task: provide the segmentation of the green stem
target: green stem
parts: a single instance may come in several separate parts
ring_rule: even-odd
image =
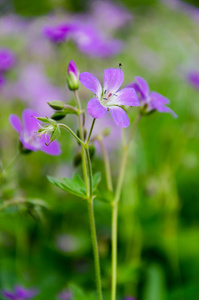
[[[90,132],[86,144],[83,143],[82,148],[82,163],[87,193],[88,201],[88,209],[90,225],[91,234],[93,251],[95,268],[96,279],[97,291],[98,300],[102,300],[102,292],[101,279],[100,268],[99,255],[97,238],[95,226],[95,222],[93,208],[93,199],[92,192],[93,188],[92,177],[92,168],[89,151],[88,148],[88,143],[94,126],[95,120],[95,118],[92,123]],[[81,136],[82,140],[84,140],[83,133],[83,129],[80,115],[79,117],[80,138]],[[77,91],[74,91],[75,96],[79,110],[81,111],[81,105]]]
[[[91,126],[88,137],[86,141],[86,145],[90,144],[89,143],[92,132],[96,119],[94,118],[92,122]]]
[[[85,153],[85,145],[82,145],[82,166],[84,177],[85,184],[86,188],[87,196],[89,192],[89,186],[87,173],[87,169]],[[83,128],[81,120],[81,116],[79,114],[78,116],[79,128],[80,132],[80,136],[82,140],[83,142],[84,140],[84,135]],[[77,90],[75,90],[74,93],[77,104],[79,111],[82,111],[81,104]]]
[[[4,172],[5,174],[5,172],[10,166],[18,156],[20,154],[19,150],[12,158],[8,164],[3,168],[1,175],[3,175]]]
[[[60,123],[58,123],[58,126],[63,128],[67,130],[78,142],[83,146],[81,147],[84,147],[84,143],[73,131],[70,127],[64,124]]]
[[[118,205],[121,195],[122,188],[124,177],[126,166],[128,156],[128,152],[130,144],[131,141],[133,137],[138,124],[142,116],[140,113],[139,113],[134,123],[130,133],[130,137],[128,142],[126,146],[126,142],[124,137],[123,139],[123,151],[122,160],[120,168],[119,177],[117,183],[114,201],[113,200],[112,207],[112,283],[111,296],[111,300],[115,300],[116,298],[117,278],[117,229],[118,209]]]
[[[88,210],[89,214],[90,226],[92,242],[94,259],[95,267],[96,280],[97,288],[97,298],[98,300],[102,300],[102,290],[101,279],[100,268],[99,255],[97,238],[95,226],[94,212],[93,209],[93,199],[89,200],[88,201]]]
[[[89,151],[88,147],[85,147],[86,156],[88,168],[89,184],[89,188],[88,199],[91,199],[92,197],[93,190],[92,177],[92,167],[90,157]]]
[[[111,172],[110,163],[108,153],[104,145],[102,138],[99,138],[98,140],[100,144],[105,165],[105,170],[107,186],[109,191],[113,191],[112,177]]]

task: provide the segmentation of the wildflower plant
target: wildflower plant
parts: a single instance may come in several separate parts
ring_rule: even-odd
[[[87,72],[79,73],[78,69],[74,61],[70,61],[67,73],[67,78],[68,88],[73,91],[76,103],[74,107],[59,101],[53,101],[48,104],[56,111],[49,119],[44,116],[36,117],[38,121],[43,121],[45,125],[36,132],[42,140],[47,138],[46,143],[54,142],[61,133],[60,129],[64,129],[70,133],[81,148],[81,160],[83,177],[76,172],[71,179],[66,177],[59,180],[48,175],[49,181],[61,189],[82,199],[87,201],[93,251],[97,292],[97,299],[102,300],[102,286],[98,245],[94,214],[93,203],[96,198],[101,198],[110,204],[112,211],[112,266],[111,270],[112,275],[111,300],[116,300],[117,270],[117,229],[118,205],[120,200],[128,157],[129,147],[137,127],[142,117],[148,115],[150,111],[170,112],[176,116],[171,109],[164,105],[169,104],[169,100],[158,93],[150,92],[147,82],[140,77],[137,77],[135,82],[120,90],[124,77],[123,71],[119,68],[107,69],[104,72],[104,81],[103,88],[95,76]],[[105,167],[106,181],[106,194],[102,193],[103,188],[98,188],[101,178],[100,172],[93,174],[91,157],[92,153],[93,141],[98,138],[92,136],[93,129],[98,118],[104,117],[109,111],[117,127],[123,128],[123,136],[121,145],[122,151],[121,164],[118,173],[118,178],[115,187],[112,181],[111,166],[108,153],[103,142],[103,133],[100,138],[100,143],[102,150]],[[91,126],[87,134],[87,128],[85,128],[85,114],[79,97],[78,90],[80,83],[95,95],[87,104],[87,111],[93,118]],[[76,132],[64,123],[60,122],[68,114],[73,114],[78,120],[78,127]],[[126,110],[128,107],[128,115],[136,106],[140,106],[137,117],[131,126]],[[18,128],[14,128],[20,133],[22,129],[18,120]],[[126,136],[126,127],[129,127],[128,140]]]

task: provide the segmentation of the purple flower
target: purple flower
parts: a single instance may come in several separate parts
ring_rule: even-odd
[[[195,88],[199,90],[199,72],[195,71],[190,71],[192,72],[188,72],[186,75],[186,79],[188,82],[190,84]]]
[[[9,70],[14,66],[15,62],[15,56],[11,50],[6,48],[1,48],[0,51],[0,72],[5,72]]]
[[[97,21],[102,28],[106,28],[106,30],[116,30],[122,27],[123,27],[127,24],[132,20],[132,15],[124,8],[120,6],[115,5],[113,2],[109,1],[95,1],[93,4],[92,9],[92,13],[96,23]]]
[[[125,88],[119,91],[118,90],[123,82],[124,76],[122,70],[118,68],[114,69],[106,69],[104,72],[104,84],[103,89],[97,78],[92,74],[87,72],[81,73],[79,78],[81,83],[95,94],[96,97],[92,98],[88,103],[87,108],[88,113],[94,118],[101,118],[105,116],[108,110],[109,110],[114,121],[117,125],[122,128],[129,126],[129,121],[128,117],[126,113],[120,106],[124,105],[127,106],[140,106],[135,90],[132,88]]]
[[[58,299],[61,300],[71,300],[73,296],[72,295],[71,291],[67,290],[64,290],[58,295]]]
[[[96,28],[93,22],[86,24],[83,22],[77,22],[72,25],[71,30],[71,38],[75,43],[80,51],[90,56],[104,58],[104,57],[108,57],[116,54],[120,52],[122,48],[123,44],[122,41],[103,36],[100,31]]]
[[[51,143],[47,146],[45,143],[46,141],[47,145],[50,141],[50,136],[47,135],[46,138],[43,134],[40,138],[37,133],[37,132],[40,128],[38,121],[35,117],[39,117],[39,115],[35,112],[30,109],[26,109],[23,111],[22,118],[23,122],[21,122],[20,118],[16,115],[12,114],[9,116],[9,120],[11,124],[15,131],[19,132],[19,138],[24,148],[32,151],[36,151],[40,150],[48,154],[53,155],[59,155],[61,152],[59,144],[57,141],[55,141]]]
[[[126,300],[137,300],[133,297],[131,296],[127,296],[123,299]]]
[[[171,113],[176,119],[177,115],[168,107],[166,105],[170,104],[170,100],[158,93],[153,91],[150,91],[148,84],[142,77],[137,76],[136,78],[135,76],[136,81],[131,83],[126,87],[130,87],[134,88],[139,95],[139,98],[141,106],[144,110],[144,112],[148,113],[153,111],[157,111],[165,113]]]
[[[68,66],[67,73],[68,74],[67,79],[68,86],[70,90],[77,90],[79,87],[79,74],[78,69],[74,61],[72,60],[71,60]]]
[[[65,41],[70,30],[70,25],[64,24],[60,24],[56,26],[47,26],[45,27],[43,32],[44,34],[51,42],[56,43],[63,43]]]
[[[37,295],[38,293],[38,291],[33,289],[26,289],[20,286],[16,286],[13,292],[5,291],[2,292],[3,296],[7,298],[7,299],[18,300],[23,300],[30,299]]]

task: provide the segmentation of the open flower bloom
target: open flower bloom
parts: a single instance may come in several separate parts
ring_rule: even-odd
[[[94,118],[101,118],[105,116],[108,110],[109,110],[114,121],[117,125],[122,128],[129,126],[129,119],[126,113],[120,106],[124,105],[127,106],[140,106],[139,101],[135,91],[133,88],[125,88],[119,91],[119,89],[123,81],[124,77],[123,72],[118,68],[113,69],[106,69],[104,72],[104,82],[103,89],[97,78],[92,74],[87,72],[81,73],[79,79],[81,83],[95,94],[95,97],[91,99],[88,103],[87,108],[88,113]]]
[[[49,134],[45,137],[43,134],[40,138],[37,132],[40,128],[38,121],[35,117],[39,117],[39,115],[35,112],[30,109],[26,109],[23,111],[22,118],[23,122],[21,122],[20,118],[16,115],[12,114],[9,116],[9,120],[12,126],[19,134],[19,138],[24,148],[32,151],[36,151],[40,150],[48,154],[53,155],[59,155],[61,152],[59,144],[56,140],[51,143],[49,144],[50,138]],[[46,143],[50,145],[47,146]]]
[[[144,108],[144,112],[149,113],[149,112],[156,111],[166,113],[171,113],[175,118],[178,116],[174,113],[172,109],[166,106],[166,105],[170,104],[170,100],[158,93],[153,91],[150,91],[148,84],[142,77],[138,76],[134,78],[137,79],[126,87],[130,87],[134,88],[139,95],[139,98],[141,106],[142,107]]]
[[[13,292],[5,291],[2,292],[3,296],[8,299],[19,300],[27,300],[32,298],[38,294],[38,291],[37,291],[33,289],[26,289],[20,286],[16,286]]]

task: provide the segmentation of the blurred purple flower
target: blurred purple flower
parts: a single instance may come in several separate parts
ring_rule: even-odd
[[[61,152],[59,143],[56,141],[53,142],[49,144],[50,141],[50,136],[48,135],[45,137],[43,134],[40,138],[37,133],[37,132],[40,128],[38,120],[34,117],[36,117],[40,116],[35,112],[30,109],[26,109],[23,111],[22,118],[23,123],[18,116],[14,114],[9,115],[9,120],[11,124],[15,131],[19,132],[19,138],[24,148],[32,151],[36,151],[40,150],[50,155],[59,155]],[[47,146],[45,142],[50,145]]]
[[[120,52],[122,48],[123,44],[121,40],[111,39],[113,38],[103,36],[101,32],[96,28],[93,22],[85,24],[84,22],[75,22],[71,28],[71,38],[77,46],[79,50],[87,55],[96,57],[100,57],[102,58],[111,56],[116,54]]]
[[[197,71],[191,71],[186,74],[186,78],[187,82],[191,85],[196,89],[199,90],[199,72]]]
[[[176,0],[161,0],[164,4],[170,7],[171,9],[183,12],[184,13],[189,16],[194,20],[198,22],[199,20],[199,9],[195,6],[191,4],[184,2],[186,1]]]
[[[126,9],[121,6],[115,5],[113,2],[109,1],[105,1],[99,0],[93,2],[92,10],[92,14],[94,18],[95,22],[97,22],[98,23],[100,27],[104,28],[107,30],[117,30],[123,27],[132,21],[133,16]]]
[[[32,108],[39,113],[46,116],[52,116],[52,110],[47,103],[54,100],[60,100],[62,101],[66,99],[65,94],[63,90],[51,84],[45,74],[41,66],[37,65],[28,65],[19,75],[19,79],[17,83],[13,86],[12,91],[13,96],[14,96],[29,104],[27,105]]]
[[[71,291],[67,290],[63,290],[59,295],[58,293],[58,299],[61,300],[72,300],[72,298],[73,296]]]
[[[90,115],[94,118],[101,118],[105,116],[108,110],[109,110],[113,119],[117,126],[121,127],[121,128],[129,126],[129,120],[127,115],[125,111],[120,107],[121,105],[130,106],[140,106],[135,90],[132,88],[125,88],[119,91],[118,91],[123,81],[124,77],[122,70],[118,68],[113,69],[106,69],[104,72],[104,83],[103,90],[100,83],[96,77],[90,73],[87,72],[81,73],[79,78],[81,83],[87,88],[93,92],[96,96],[89,101],[87,106],[87,110]]]
[[[14,66],[15,62],[15,56],[13,52],[9,49],[5,48],[0,48],[0,71],[1,73],[5,72],[9,70]]]
[[[56,43],[62,43],[67,40],[66,39],[68,35],[69,31],[70,33],[70,28],[71,28],[69,24],[60,24],[56,26],[45,26],[43,32],[44,34],[51,42]]]
[[[0,75],[0,90],[2,88],[5,82],[5,79],[1,73]]]
[[[6,290],[2,292],[3,296],[8,299],[17,300],[25,300],[30,299],[37,295],[38,293],[38,291],[34,289],[26,289],[20,286],[16,286],[13,292],[6,291]]]
[[[148,84],[142,77],[138,76],[134,78],[137,79],[126,87],[130,87],[134,88],[139,95],[139,99],[140,101],[141,107],[145,108],[147,113],[148,112],[157,111],[165,113],[170,113],[176,118],[177,116],[174,111],[170,109],[172,108],[167,107],[166,105],[170,104],[170,100],[158,93],[153,91],[150,91]]]
[[[9,37],[11,36],[19,38],[20,33],[23,33],[24,35],[24,27],[28,26],[27,25],[27,21],[26,21],[15,14],[7,14],[9,15],[4,15],[0,17],[0,36],[4,37]]]

